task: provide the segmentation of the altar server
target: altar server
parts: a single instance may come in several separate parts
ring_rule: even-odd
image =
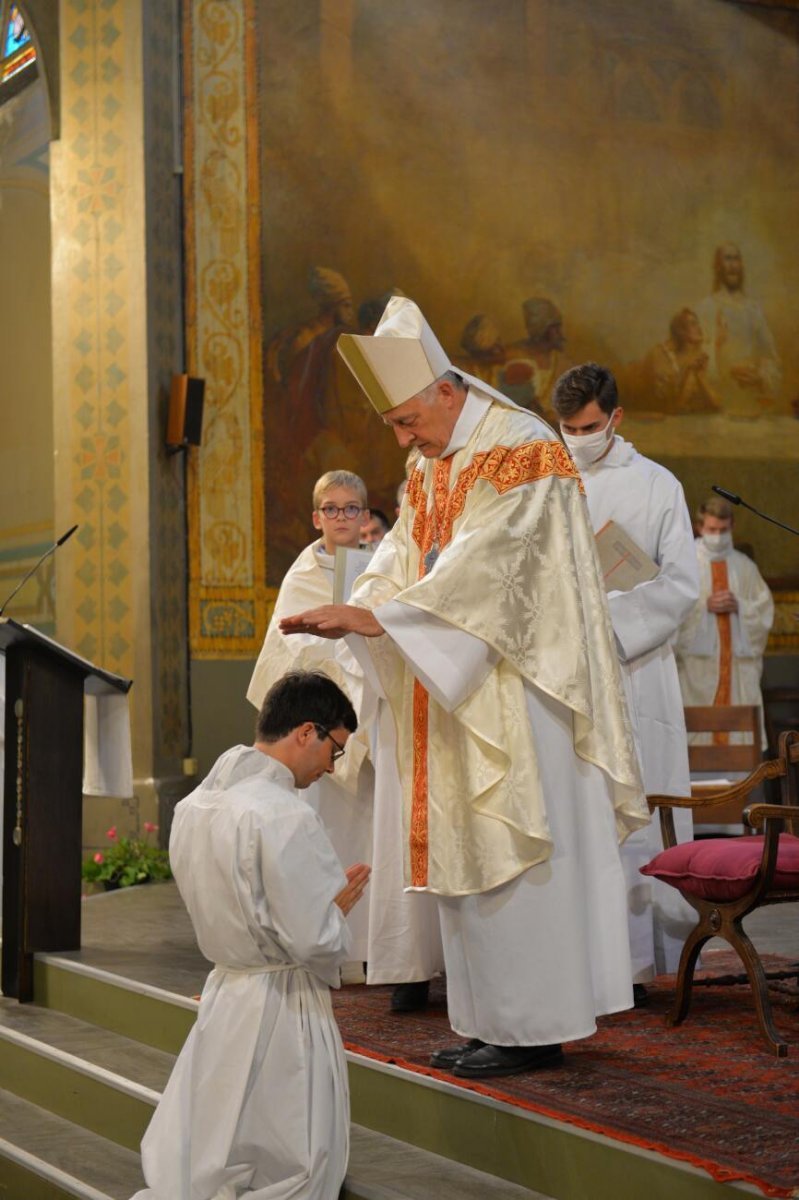
[[[761,743],[766,748],[765,732],[763,728],[761,681],[764,652],[774,617],[774,605],[770,591],[754,562],[733,547],[733,508],[729,502],[713,495],[702,505],[698,515],[701,536],[695,543],[700,575],[700,597],[680,629],[676,650],[684,705],[757,705],[761,711]],[[748,733],[713,735],[732,743],[752,740]],[[694,735],[697,742],[710,741],[712,734]]]
[[[368,963],[368,983],[397,985],[391,1006],[398,1012],[425,1006],[427,981],[444,966],[437,910],[427,897],[406,897],[402,887],[402,866],[397,854],[401,802],[394,747],[389,745],[392,735],[384,708],[373,703],[363,712],[363,671],[344,646],[337,648],[331,641],[309,634],[286,639],[278,628],[282,616],[333,602],[336,547],[357,548],[366,512],[366,488],[359,476],[341,469],[323,474],[314,487],[312,520],[321,537],[304,549],[283,579],[263,645],[246,696],[258,709],[270,684],[291,668],[322,669],[348,693],[359,715],[360,726],[333,778],[327,775],[309,789],[307,799],[318,812],[341,859],[358,858],[374,865],[369,900],[351,913],[352,961],[343,967],[344,982],[363,981],[363,962]],[[369,757],[371,725],[383,729],[381,760],[375,762],[378,780]]]
[[[369,868],[359,864],[344,872],[319,819],[298,792],[331,771],[356,726],[355,712],[343,692],[323,674],[297,672],[284,677],[269,691],[259,715],[254,747],[237,746],[223,754],[202,784],[176,807],[170,842],[170,861],[202,953],[215,965],[205,983],[197,1017],[141,1145],[147,1187],[134,1200],[327,1200],[337,1196],[345,1175],[349,1140],[349,1104],[346,1061],[331,1006],[329,988],[339,986],[339,968],[349,955],[350,936],[344,917],[365,889]]]
[[[441,916],[451,1025],[466,1041],[434,1056],[433,1063],[472,1079],[556,1065],[562,1058],[561,1042],[590,1036],[597,1014],[631,1007],[632,995],[625,890],[617,842],[649,821],[582,488],[571,459],[550,428],[478,379],[455,372],[417,305],[402,296],[390,301],[373,337],[354,335],[340,338],[339,350],[402,447],[420,451],[396,525],[382,542],[347,606],[326,606],[282,621],[283,630],[346,637],[394,715],[404,799],[403,837],[406,887],[436,893]]]
[[[609,521],[615,522],[657,566],[657,576],[626,591],[610,590],[608,603],[646,788],[648,794],[691,795],[683,704],[672,646],[680,625],[690,611],[698,594],[698,578],[691,525],[682,486],[670,471],[640,454],[617,433],[623,416],[613,372],[594,362],[571,368],[557,381],[552,398],[562,435],[583,477],[592,527],[598,532]],[[638,871],[663,847],[656,814],[646,827],[629,838],[621,850],[627,880],[633,977],[639,1003],[646,999],[645,983],[658,973],[676,971],[684,940],[696,922],[695,914],[674,889],[643,877]],[[690,812],[675,813],[679,841],[693,836]]]
[[[330,676],[349,696],[360,718],[362,679],[357,663],[343,655],[337,662],[331,642],[310,635],[289,641],[278,631],[279,618],[307,606],[328,603],[333,599],[336,548],[357,549],[360,543],[361,529],[368,514],[366,486],[359,476],[347,470],[331,470],[318,479],[313,490],[311,520],[320,536],[304,549],[286,573],[277,596],[274,610],[247,692],[247,698],[258,710],[270,686],[290,669],[320,669]],[[372,861],[372,813],[374,774],[369,758],[368,731],[362,728],[351,740],[334,776],[326,775],[308,789],[305,798],[319,814],[340,859]],[[343,982],[363,982],[363,963],[368,959],[368,904],[358,905],[349,919],[352,936],[352,961],[343,969]]]

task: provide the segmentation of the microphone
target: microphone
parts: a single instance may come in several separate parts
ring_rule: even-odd
[[[735,505],[740,505],[742,502],[741,497],[717,485],[712,485],[712,490],[716,493]]]
[[[727,490],[717,485],[711,485],[711,488],[714,492],[733,504],[742,506],[749,510],[761,518],[787,531],[799,536],[799,530],[796,529],[766,514],[761,512],[749,504],[738,495]]]
[[[42,563],[73,535],[79,526],[77,524],[72,527],[52,544],[41,556],[34,565],[24,576],[4,602],[0,609],[0,616],[2,616],[6,608],[10,602],[32,575],[38,570]]]

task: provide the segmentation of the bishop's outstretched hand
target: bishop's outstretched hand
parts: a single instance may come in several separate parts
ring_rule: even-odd
[[[286,635],[303,633],[331,639],[341,638],[351,633],[357,633],[369,637],[377,637],[383,634],[384,630],[370,610],[350,605],[324,605],[280,620],[279,625],[281,632]]]

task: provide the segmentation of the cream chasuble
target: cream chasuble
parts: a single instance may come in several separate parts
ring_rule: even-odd
[[[404,804],[405,884],[452,897],[487,892],[552,856],[553,840],[534,736],[526,716],[525,681],[564,706],[571,714],[573,749],[579,757],[600,767],[611,780],[617,840],[649,822],[580,478],[567,452],[548,427],[523,410],[484,400],[479,423],[465,445],[446,457],[421,463],[411,476],[399,520],[377,549],[372,567],[357,583],[350,601],[375,610],[392,600],[419,610],[477,638],[491,650],[481,682],[454,704],[441,704],[407,666],[390,638],[369,639],[369,650],[397,725]]]

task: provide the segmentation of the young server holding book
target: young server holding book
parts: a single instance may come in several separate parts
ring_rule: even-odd
[[[614,377],[609,370],[592,362],[571,369],[560,377],[553,392],[553,406],[559,418],[562,435],[582,475],[593,529],[597,532],[611,616],[647,793],[689,795],[690,785],[683,707],[672,642],[698,596],[698,578],[692,528],[681,484],[668,470],[640,454],[617,433],[623,414]],[[637,1002],[645,1000],[645,983],[657,973],[676,970],[684,937],[695,922],[690,910],[672,889],[645,880],[638,871],[662,846],[657,818],[622,845],[622,859],[628,886],[630,941]],[[692,837],[690,813],[676,814],[680,841]]]

